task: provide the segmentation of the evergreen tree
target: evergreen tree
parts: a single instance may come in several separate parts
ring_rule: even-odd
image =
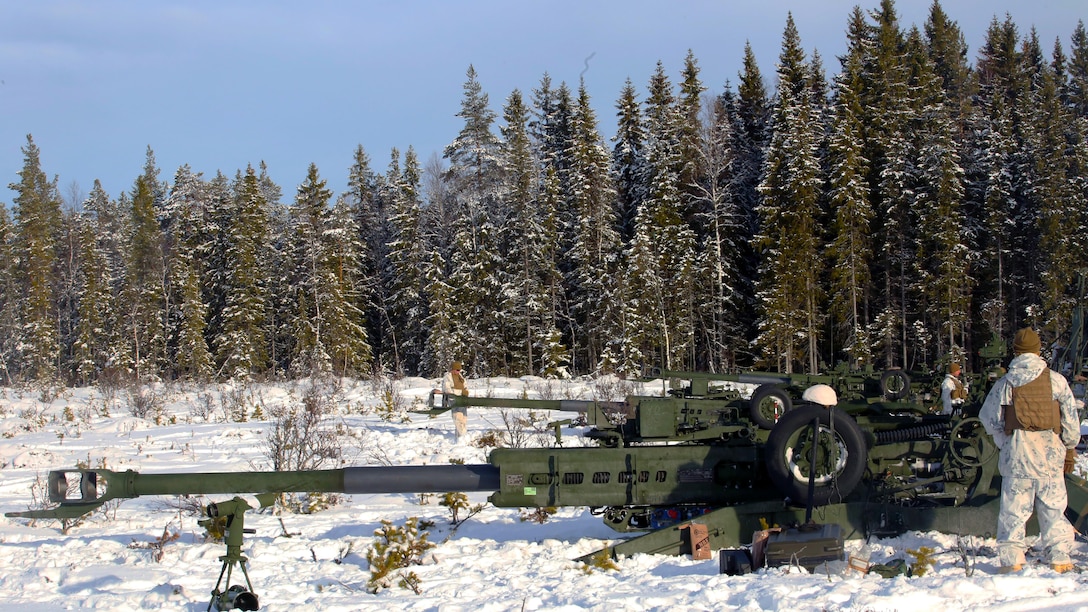
[[[342,204],[331,210],[328,203],[332,195],[314,164],[310,164],[306,178],[300,186],[290,213],[291,226],[292,284],[295,308],[291,325],[294,331],[291,368],[297,374],[315,376],[336,373],[343,374],[357,371],[368,364],[370,355],[360,313],[352,307],[345,293],[340,274],[342,265],[359,264],[348,257],[343,244],[345,237],[357,231],[351,223],[347,208]]]
[[[609,155],[599,134],[597,120],[591,106],[589,95],[583,83],[580,87],[572,125],[571,208],[576,216],[570,260],[572,264],[571,311],[577,324],[576,331],[578,337],[573,362],[575,369],[632,372],[633,364],[606,362],[602,359],[607,344],[621,338],[617,325],[618,321],[612,283],[618,270],[618,256],[620,245],[615,214],[615,193],[609,172]],[[578,353],[585,356],[579,365]]]
[[[641,116],[636,90],[630,79],[627,79],[616,106],[618,121],[611,161],[611,170],[617,193],[617,202],[618,232],[625,248],[629,245],[634,233],[634,221],[637,210],[646,197],[647,176],[648,170],[645,157],[645,145],[646,135]]]
[[[255,170],[249,165],[244,175],[234,189],[233,215],[224,229],[228,269],[222,281],[225,297],[222,315],[222,332],[216,339],[216,360],[221,374],[231,379],[245,380],[266,370],[269,358],[266,337],[268,304],[267,299],[269,269],[266,264],[268,237],[268,208]]]
[[[628,262],[630,269],[628,281],[641,289],[638,314],[642,328],[634,340],[639,346],[642,357],[669,369],[694,368],[695,284],[694,280],[697,237],[686,220],[690,217],[681,196],[680,178],[683,168],[679,145],[680,121],[673,89],[659,61],[651,80],[646,105],[648,183],[647,196],[636,217],[636,232]]]
[[[13,214],[15,235],[14,257],[18,302],[20,306],[18,340],[19,354],[15,356],[20,362],[23,378],[46,384],[55,382],[61,347],[56,323],[58,316],[57,294],[58,288],[57,251],[62,222],[59,196],[56,186],[56,179],[48,180],[40,165],[40,151],[29,134],[24,152],[24,167],[19,173],[20,181],[8,185],[15,193]]]
[[[763,252],[760,287],[762,317],[760,340],[766,361],[787,372],[792,372],[794,360],[799,360],[811,373],[818,370],[818,333],[821,322],[819,277],[821,273],[817,221],[821,216],[819,208],[820,171],[817,148],[819,135],[812,128],[818,121],[817,111],[812,102],[811,73],[805,62],[798,34],[791,15],[787,20],[779,66],[779,89],[774,115],[774,132],[767,154],[764,180],[761,185],[762,203],[759,208],[761,231],[755,242]]]
[[[678,178],[688,217],[684,220],[693,224],[699,208],[691,201],[698,199],[699,183],[705,175],[702,152],[703,148],[702,138],[704,134],[702,106],[702,98],[705,88],[699,78],[699,68],[693,53],[689,48],[684,64],[677,100],[678,132],[678,146],[680,170]]]
[[[438,305],[458,315],[450,319],[453,335],[449,339],[455,352],[464,355],[477,373],[505,372],[508,365],[504,348],[499,341],[502,333],[501,314],[492,307],[492,296],[498,295],[501,289],[496,218],[499,214],[503,185],[501,158],[501,143],[491,130],[496,114],[488,108],[488,98],[477,81],[475,69],[470,66],[459,117],[464,120],[464,126],[456,139],[446,147],[444,156],[450,163],[446,176],[457,213],[453,222],[454,240],[448,262],[447,279],[454,289],[448,302]]]
[[[752,340],[756,330],[755,285],[759,262],[754,246],[754,237],[759,224],[757,209],[761,199],[759,192],[770,130],[770,104],[763,78],[750,44],[746,42],[743,63],[735,99],[727,88],[724,97],[725,109],[733,115],[733,126],[730,148],[732,156],[730,188],[744,223],[739,239],[738,257],[742,264],[740,272],[743,282],[735,290],[739,292],[737,302],[740,306],[740,323],[744,328],[743,339]]]
[[[129,247],[122,301],[124,312],[124,330],[122,343],[128,345],[129,351],[126,356],[131,360],[125,365],[138,380],[153,379],[159,376],[166,363],[166,336],[162,317],[167,307],[164,291],[163,240],[155,210],[154,194],[145,177],[140,175],[136,180],[131,199],[131,228],[128,241]]]
[[[388,300],[390,287],[394,282],[390,271],[388,243],[392,240],[393,233],[390,218],[396,197],[400,152],[393,148],[388,175],[383,182],[370,167],[370,158],[360,144],[355,150],[348,178],[348,190],[342,195],[352,212],[353,222],[358,229],[357,255],[360,259],[360,269],[353,273],[351,292],[355,301],[354,306],[365,313],[367,335],[378,363],[384,365],[390,351],[396,352],[395,341],[396,330],[391,328]]]
[[[214,364],[205,334],[207,329],[208,309],[205,299],[206,274],[205,264],[213,237],[208,225],[209,215],[207,210],[206,187],[200,176],[193,173],[188,165],[182,165],[176,173],[172,189],[164,204],[164,213],[171,253],[169,267],[172,289],[175,295],[172,301],[175,311],[171,317],[175,370],[180,377],[198,381],[207,381],[214,374]]]
[[[326,309],[330,352],[334,369],[340,376],[353,375],[368,371],[371,365],[372,354],[366,327],[364,307],[369,281],[362,274],[365,247],[359,239],[360,233],[351,208],[343,198],[338,198],[332,209],[325,234],[331,256],[332,273],[335,290]]]
[[[114,290],[115,280],[112,276],[110,267],[106,224],[100,212],[109,209],[108,197],[97,179],[76,221],[80,236],[79,301],[77,311],[78,323],[73,351],[75,374],[80,383],[86,385],[97,381],[111,364],[110,347],[116,344],[116,313],[118,309]]]
[[[1069,62],[1068,87],[1067,100],[1075,117],[1088,119],[1088,33],[1085,28],[1083,20],[1079,20],[1072,36],[1071,56]]]
[[[425,267],[429,262],[421,222],[422,197],[421,192],[421,170],[414,149],[410,147],[405,154],[403,171],[396,177],[388,177],[387,181],[395,188],[395,195],[391,205],[390,223],[392,230],[388,257],[392,282],[389,295],[389,327],[393,332],[392,344],[392,369],[399,374],[425,375],[420,365],[427,337],[425,322],[427,307],[424,291],[425,285]]]
[[[836,81],[837,96],[834,107],[834,118],[830,147],[829,195],[833,224],[831,243],[828,252],[830,274],[829,306],[839,340],[835,343],[841,347],[851,367],[863,367],[872,363],[872,346],[868,330],[870,268],[873,256],[870,229],[873,217],[866,177],[868,160],[864,157],[861,119],[863,112],[860,95],[864,59],[859,49],[855,49],[843,59],[843,69]]]
[[[953,117],[961,118],[968,110],[972,88],[971,72],[967,58],[968,48],[961,30],[956,22],[952,21],[944,11],[938,0],[933,0],[924,28],[927,50],[933,65],[934,72],[941,81],[941,88]]]
[[[916,28],[908,36],[906,50],[911,72],[909,81],[914,110],[909,128],[916,141],[917,186],[913,189],[916,199],[911,211],[916,215],[918,233],[915,278],[915,291],[921,296],[920,303],[924,304],[918,315],[927,329],[939,329],[935,350],[937,355],[948,355],[951,360],[963,361],[969,326],[970,300],[973,279],[969,271],[973,262],[961,207],[964,194],[963,173],[958,151],[957,137],[959,132],[938,75]],[[934,313],[938,314],[936,322],[925,319]],[[925,346],[918,342],[915,349]]]
[[[6,207],[0,202],[0,380],[5,386],[13,384],[15,378],[19,373],[17,366],[17,348],[19,339],[18,320],[18,289],[16,279],[14,229]]]
[[[508,253],[508,266],[505,271],[507,288],[501,300],[507,316],[506,325],[512,362],[516,372],[553,376],[561,374],[567,360],[564,347],[554,345],[559,334],[549,289],[559,274],[552,254],[554,246],[545,228],[550,211],[547,206],[540,206],[537,195],[537,172],[528,125],[529,111],[517,89],[508,98],[504,110],[505,126],[502,130],[507,199],[510,213],[503,228],[503,252]]]
[[[1051,67],[1044,65],[1039,75],[1037,86],[1028,97],[1030,101],[1027,130],[1027,142],[1033,161],[1032,181],[1027,195],[1029,205],[1035,212],[1039,249],[1036,261],[1042,319],[1038,324],[1056,335],[1069,328],[1077,270],[1069,262],[1082,261],[1086,254],[1076,239],[1076,230],[1084,226],[1085,196],[1074,192],[1067,129],[1072,123],[1067,110],[1060,100],[1057,78]]]

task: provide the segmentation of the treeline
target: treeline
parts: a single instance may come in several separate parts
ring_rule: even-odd
[[[791,16],[786,22],[771,93],[749,46],[737,84],[716,92],[701,82],[696,58],[689,53],[675,86],[659,61],[643,96],[629,80],[616,101],[617,135],[606,145],[587,91],[543,78],[527,97],[515,89],[496,114],[470,66],[459,113],[465,127],[442,155],[421,164],[413,150],[394,151],[380,173],[361,145],[354,153],[346,192],[334,195],[314,165],[291,198],[284,196],[263,166],[207,178],[182,165],[170,181],[162,180],[152,151],[131,190],[112,199],[97,182],[84,201],[65,206],[29,135],[11,213],[0,206],[0,382],[80,384],[128,379],[215,379],[371,373],[438,375],[454,359],[464,360],[473,375],[636,373],[645,365],[717,371],[743,366],[812,371],[845,361],[854,366],[929,368],[951,359],[965,360],[993,334],[1008,338],[1016,327],[1030,322],[1055,341],[1068,326],[1086,256],[1088,199],[1088,39],[1082,22],[1075,25],[1068,55],[1059,39],[1047,53],[1033,30],[1022,35],[1010,17],[994,18],[972,66],[962,32],[935,1],[923,28],[901,26],[891,0],[870,11],[854,10],[847,19],[848,48],[830,81],[818,53],[806,54]]]

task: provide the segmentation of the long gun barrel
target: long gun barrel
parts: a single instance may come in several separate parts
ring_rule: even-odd
[[[506,408],[573,412],[584,413],[590,412],[595,406],[602,405],[617,410],[622,406],[622,402],[598,402],[586,400],[555,400],[510,398],[475,396],[464,396],[440,393],[432,391],[428,398],[428,409],[425,413],[434,414],[439,414],[456,407],[473,407]]]
[[[36,518],[75,518],[92,511],[109,500],[155,495],[257,494],[291,492],[333,492],[351,494],[390,494],[397,493],[495,491],[499,489],[499,469],[491,464],[475,465],[405,466],[388,467],[380,466],[349,467],[338,469],[280,472],[235,472],[148,474],[132,471],[118,472],[105,469],[75,469],[50,471],[48,479],[49,501],[60,505],[52,509],[5,513],[9,517]]]

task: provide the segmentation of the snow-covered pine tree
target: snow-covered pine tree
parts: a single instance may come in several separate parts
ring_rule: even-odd
[[[514,90],[504,106],[502,135],[506,201],[509,211],[502,229],[502,251],[508,254],[503,264],[506,287],[501,299],[502,307],[507,313],[505,327],[513,372],[549,376],[560,375],[565,360],[552,344],[558,335],[551,298],[550,287],[559,274],[552,253],[555,248],[544,226],[550,214],[549,208],[541,205],[538,190],[541,184],[528,127],[529,111],[519,91]]]
[[[618,232],[624,248],[628,248],[634,234],[634,221],[637,210],[646,196],[647,180],[647,169],[644,151],[646,136],[636,89],[629,77],[624,85],[616,105],[618,121],[611,157],[611,171],[617,194],[616,214],[618,219]]]
[[[1066,90],[1066,98],[1075,118],[1088,121],[1088,37],[1083,20],[1079,20],[1072,35],[1070,57],[1068,67],[1068,84]]]
[[[427,306],[424,296],[426,266],[429,262],[421,224],[422,195],[421,190],[422,171],[414,149],[410,146],[405,153],[403,171],[396,177],[388,176],[387,181],[394,188],[390,205],[390,220],[391,232],[388,257],[391,282],[387,303],[391,329],[394,333],[391,346],[392,354],[382,358],[383,365],[387,363],[397,374],[422,375],[421,362],[427,336],[425,322]]]
[[[347,191],[341,196],[351,209],[354,224],[358,229],[360,269],[354,273],[353,292],[356,307],[365,312],[365,326],[374,357],[380,365],[390,360],[395,361],[395,338],[399,331],[391,327],[388,305],[390,286],[394,281],[391,275],[388,253],[393,230],[389,220],[396,195],[395,184],[400,174],[399,161],[400,155],[396,147],[391,151],[389,168],[384,180],[371,169],[369,156],[360,144],[354,151],[352,165],[349,171]]]
[[[226,258],[226,273],[220,280],[224,295],[221,332],[216,341],[216,360],[221,377],[243,381],[266,371],[269,361],[267,337],[268,287],[271,270],[267,264],[269,230],[268,207],[256,172],[252,166],[247,166],[245,173],[233,185],[232,215],[223,228]]]
[[[18,329],[18,290],[16,280],[14,241],[14,229],[6,206],[0,203],[0,380],[5,386],[15,383],[14,377],[19,375],[16,359],[19,336]]]
[[[299,185],[294,203],[289,210],[291,225],[290,233],[292,282],[295,310],[290,326],[294,329],[295,344],[292,348],[290,369],[296,374],[306,376],[320,376],[334,373],[344,375],[369,366],[370,353],[360,313],[347,298],[343,274],[346,268],[359,263],[346,244],[349,236],[357,235],[348,207],[341,201],[331,209],[329,203],[332,193],[315,165],[311,163],[304,181]]]
[[[493,305],[493,299],[503,290],[500,276],[497,228],[495,220],[500,213],[503,184],[500,141],[491,130],[497,114],[488,107],[488,95],[483,92],[474,68],[469,66],[460,113],[464,125],[457,138],[445,148],[444,157],[451,163],[445,175],[456,212],[452,218],[454,240],[448,262],[447,280],[453,289],[447,302],[434,305],[448,310],[454,348],[477,376],[505,371],[508,365],[506,348],[502,343],[502,314]]]
[[[164,290],[163,238],[156,212],[153,185],[148,182],[146,176],[142,175],[136,179],[131,198],[131,222],[128,244],[126,271],[121,303],[124,317],[122,343],[129,346],[131,362],[125,364],[136,380],[152,380],[160,376],[166,363],[166,330],[162,319],[166,308],[166,298]]]
[[[330,213],[325,237],[331,257],[331,283],[335,290],[329,297],[329,302],[325,310],[327,323],[328,345],[334,371],[341,376],[349,376],[371,371],[372,355],[365,322],[365,296],[370,294],[371,279],[365,277],[365,267],[361,264],[365,257],[366,246],[360,239],[360,233],[352,210],[343,197],[337,199]]]
[[[875,25],[868,25],[856,10],[851,19],[849,33],[851,44],[863,51],[862,108],[866,110],[861,122],[866,131],[865,154],[869,162],[869,182],[877,223],[874,227],[874,239],[878,254],[874,268],[874,316],[872,331],[874,345],[885,367],[902,366],[908,362],[908,311],[911,307],[908,292],[914,247],[910,210],[913,200],[915,155],[905,125],[911,114],[907,98],[905,45],[893,2],[882,0],[880,8],[872,12]]]
[[[767,152],[764,179],[760,187],[762,202],[759,208],[761,227],[756,243],[762,254],[760,286],[760,306],[762,313],[758,343],[768,365],[792,373],[795,360],[812,373],[818,369],[818,339],[821,320],[821,263],[818,221],[822,216],[819,208],[821,175],[817,149],[822,131],[813,127],[819,123],[818,107],[812,103],[813,81],[811,70],[806,62],[794,21],[789,15],[784,33],[778,71],[779,79],[778,98],[775,105],[773,135]]]
[[[960,161],[958,139],[960,130],[949,102],[917,28],[912,28],[906,39],[906,55],[910,72],[908,80],[913,110],[908,128],[917,146],[917,183],[912,213],[917,219],[916,268],[912,276],[920,307],[914,317],[925,329],[936,332],[934,345],[928,346],[915,335],[915,352],[922,352],[921,364],[934,365],[929,356],[945,356],[962,363],[969,333],[970,297],[975,282],[970,270],[975,256],[969,246],[969,227],[962,210],[964,195],[964,172]]]
[[[163,215],[169,248],[167,262],[171,288],[173,311],[170,318],[174,368],[176,376],[195,381],[207,381],[214,373],[215,368],[205,333],[207,328],[208,314],[205,286],[206,262],[213,236],[208,225],[207,203],[207,191],[203,180],[186,163],[177,170],[170,193],[164,202]]]
[[[843,59],[843,69],[836,79],[833,126],[829,146],[830,159],[829,186],[830,211],[833,218],[830,244],[827,252],[829,271],[829,309],[837,339],[835,345],[840,346],[851,367],[861,368],[872,363],[872,347],[868,329],[870,270],[873,254],[870,232],[873,215],[866,178],[869,161],[864,157],[861,118],[863,113],[859,92],[862,87],[862,56],[860,50],[852,49]]]
[[[662,65],[659,61],[650,81],[646,107],[648,184],[647,196],[636,216],[636,232],[628,262],[630,271],[628,281],[640,290],[638,315],[644,326],[637,339],[644,358],[667,369],[692,369],[694,360],[695,288],[694,280],[697,239],[687,219],[687,210],[681,196],[680,178],[683,168],[679,145],[680,120],[672,87]]]
[[[1079,267],[1070,263],[1084,261],[1087,255],[1077,231],[1084,226],[1085,210],[1085,195],[1074,191],[1075,182],[1079,177],[1072,170],[1079,169],[1069,146],[1072,121],[1067,108],[1060,99],[1060,88],[1057,75],[1051,66],[1044,63],[1035,78],[1035,86],[1026,98],[1029,102],[1025,128],[1026,140],[1033,163],[1032,181],[1027,196],[1035,215],[1040,248],[1035,259],[1038,266],[1040,300],[1043,318],[1036,323],[1056,335],[1069,328]]]
[[[549,249],[555,266],[561,276],[550,283],[550,318],[562,332],[560,340],[552,339],[548,343],[558,368],[569,367],[573,372],[589,371],[595,364],[584,363],[578,351],[582,322],[575,319],[570,305],[577,283],[575,262],[570,257],[576,233],[577,214],[573,206],[571,174],[573,148],[574,104],[570,89],[565,82],[554,89],[549,75],[544,74],[539,87],[532,92],[532,117],[528,124],[528,130],[540,168],[542,217],[547,219],[546,223]]]
[[[77,279],[79,302],[77,308],[78,323],[73,351],[74,376],[80,383],[86,385],[95,383],[110,364],[109,347],[115,343],[117,303],[112,289],[116,280],[111,276],[106,225],[98,211],[110,209],[108,196],[102,188],[100,181],[96,180],[76,220],[79,236],[79,273]]]
[[[579,88],[571,124],[571,133],[570,206],[575,215],[570,261],[574,264],[571,277],[575,280],[570,295],[572,312],[581,329],[579,336],[580,345],[575,349],[583,354],[585,371],[605,369],[628,374],[633,373],[634,363],[602,363],[602,355],[607,344],[621,337],[622,331],[618,326],[620,305],[614,295],[620,245],[615,212],[615,193],[609,170],[609,154],[600,135],[597,120],[584,82]]]
[[[56,179],[49,180],[41,167],[40,151],[29,134],[26,146],[22,148],[24,163],[19,182],[9,184],[9,189],[15,192],[13,207],[15,270],[19,311],[19,326],[17,344],[20,348],[18,358],[23,379],[46,384],[55,382],[60,351],[60,343],[56,326],[57,314],[57,286],[58,278],[56,257],[61,226],[60,198],[56,186]]]

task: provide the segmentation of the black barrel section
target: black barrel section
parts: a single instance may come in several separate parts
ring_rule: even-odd
[[[394,466],[350,467],[344,468],[344,494],[422,493],[497,491],[500,483],[499,468],[488,464],[470,465],[451,464],[430,466]]]

